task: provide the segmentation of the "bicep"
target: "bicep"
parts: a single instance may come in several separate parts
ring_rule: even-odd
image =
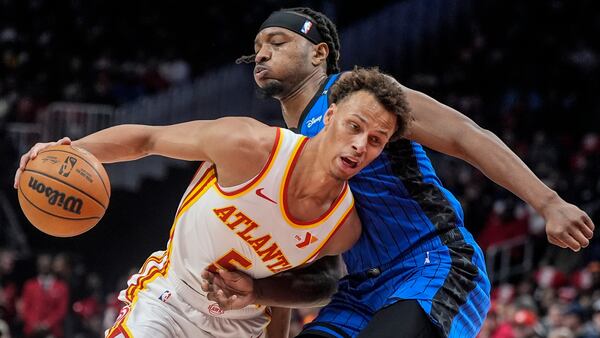
[[[404,87],[414,120],[412,122],[405,136],[407,138],[415,141],[431,149],[450,155],[458,157],[462,157],[463,153],[462,141],[470,135],[480,135],[487,132],[469,118],[456,110],[420,92]]]
[[[231,154],[239,149],[239,143],[242,138],[250,142],[252,139],[246,136],[252,135],[252,129],[262,125],[257,121],[246,118],[234,117],[216,119],[214,120],[201,120],[182,123],[169,126],[157,127],[149,127],[154,128],[149,139],[147,153],[152,154],[166,156],[178,159],[187,160],[205,160],[213,162],[218,162],[219,156],[223,154]]]

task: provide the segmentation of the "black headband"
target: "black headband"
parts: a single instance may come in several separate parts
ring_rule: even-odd
[[[262,24],[259,31],[260,31],[268,27],[278,27],[285,28],[298,34],[306,38],[314,44],[324,42],[315,22],[302,15],[293,12],[285,11],[278,11],[271,14]]]

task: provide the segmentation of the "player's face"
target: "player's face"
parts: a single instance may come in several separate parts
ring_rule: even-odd
[[[284,28],[270,27],[262,30],[258,33],[255,39],[254,50],[256,54],[255,61],[254,78],[257,84],[266,95],[278,98],[284,97],[294,89],[315,67],[311,61],[311,57],[314,45],[303,37]]]
[[[333,104],[328,110],[325,120],[325,129],[327,141],[325,160],[329,161],[330,172],[336,177],[345,180],[353,176],[379,156],[384,147],[396,129],[396,115],[386,110],[371,93],[364,91],[358,91],[340,101],[337,105]]]

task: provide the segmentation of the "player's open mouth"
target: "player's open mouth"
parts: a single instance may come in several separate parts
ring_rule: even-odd
[[[356,168],[358,164],[358,162],[351,159],[347,157],[341,157],[341,159],[343,163],[351,168]]]

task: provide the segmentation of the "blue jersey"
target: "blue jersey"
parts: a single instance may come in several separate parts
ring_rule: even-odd
[[[343,255],[349,275],[340,282],[338,291],[330,304],[323,309],[315,322],[308,324],[306,329],[323,331],[335,337],[355,337],[376,311],[400,299],[416,299],[434,323],[439,326],[446,337],[471,337],[476,335],[485,317],[489,303],[489,282],[486,275],[483,254],[471,235],[464,226],[462,208],[456,198],[443,187],[421,144],[403,139],[388,144],[380,156],[349,181],[362,224],[362,233],[357,243]],[[310,137],[315,136],[324,126],[323,119],[329,105],[328,92],[340,75],[336,74],[330,76],[302,114],[299,123],[299,132]],[[332,327],[338,328],[339,335],[331,333]]]
[[[447,242],[455,240],[452,229],[463,226],[463,211],[457,199],[443,187],[421,145],[407,140],[401,140],[389,144],[378,158],[350,180],[350,185],[355,198],[357,209],[363,225],[362,235],[356,245],[343,256],[350,274],[364,271],[373,267],[378,267],[393,261],[398,258],[411,259],[416,254],[432,250]],[[328,106],[328,91],[340,74],[331,75],[301,117],[299,130],[301,134],[311,137],[316,135],[324,126],[323,119]]]

